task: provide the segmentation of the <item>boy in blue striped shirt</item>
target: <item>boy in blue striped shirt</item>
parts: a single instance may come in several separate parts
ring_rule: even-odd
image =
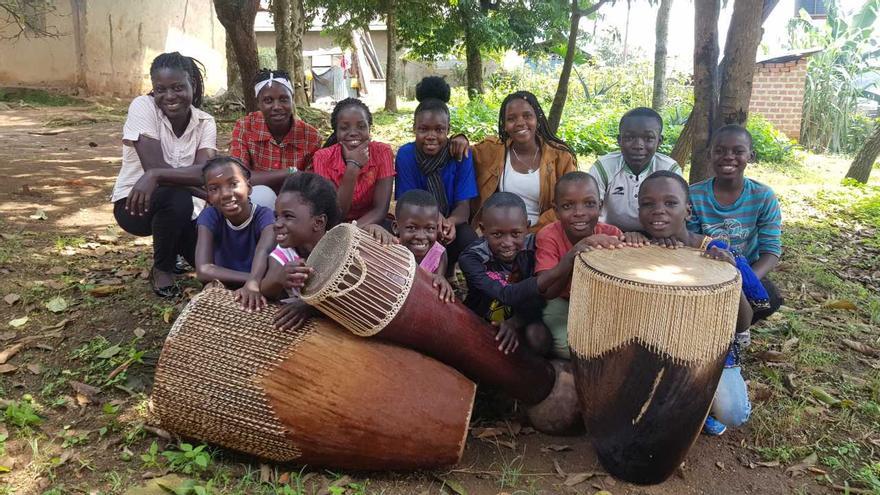
[[[755,307],[752,323],[765,318],[775,312],[784,303],[776,288],[766,276],[777,264],[781,255],[781,218],[779,204],[772,188],[744,176],[746,165],[756,157],[752,147],[752,136],[744,127],[737,125],[727,125],[717,130],[714,134],[710,148],[710,159],[715,177],[691,185],[689,189],[692,208],[692,215],[687,225],[689,231],[725,241],[735,253],[745,257],[755,274],[761,281],[767,291],[769,303],[764,307]],[[737,335],[738,339],[743,345],[748,345],[748,335]]]

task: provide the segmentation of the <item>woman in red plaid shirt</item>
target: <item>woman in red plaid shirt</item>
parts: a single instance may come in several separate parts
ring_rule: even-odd
[[[251,182],[254,186],[251,201],[258,205],[274,208],[275,194],[289,173],[306,168],[314,152],[320,148],[321,138],[317,129],[293,116],[293,90],[289,75],[286,71],[262,69],[254,78],[254,89],[257,98],[258,110],[239,118],[234,126],[229,154],[240,159],[252,172]]]

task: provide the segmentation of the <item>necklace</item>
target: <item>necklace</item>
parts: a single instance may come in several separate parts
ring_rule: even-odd
[[[528,173],[530,173],[537,169],[537,167],[534,168],[528,163],[521,158],[512,145],[510,148],[513,153],[515,158],[522,164],[526,166]],[[536,147],[536,149],[531,159],[532,165],[536,160],[540,151],[540,147]]]

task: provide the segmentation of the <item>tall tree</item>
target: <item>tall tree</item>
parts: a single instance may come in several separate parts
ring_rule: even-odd
[[[294,35],[291,22],[291,0],[271,0],[270,9],[272,14],[275,36],[275,49],[277,68],[292,74],[295,69],[293,57],[293,39]]]
[[[397,14],[396,10],[397,6],[395,0],[385,0],[385,8],[387,43],[386,82],[385,104],[384,109],[388,112],[396,112],[397,110],[397,49],[398,42],[397,29]]]
[[[720,10],[720,0],[696,0],[695,2],[694,59],[693,79],[694,83],[694,107],[690,118],[693,128],[693,149],[689,179],[693,183],[708,178],[710,173],[708,152],[710,144],[711,133],[717,107],[717,67],[719,55],[718,36],[718,21]]]
[[[548,118],[548,122],[551,132],[556,132],[562,115],[567,98],[569,82],[577,48],[577,40],[579,32],[579,26],[581,18],[588,16],[596,12],[608,0],[596,0],[594,4],[581,8],[579,0],[571,0],[570,5],[570,24],[567,47],[557,88],[551,107]]]
[[[249,87],[251,80],[259,69],[256,38],[254,30],[255,19],[260,0],[213,0],[219,21],[224,27],[227,37],[231,42],[239,70],[239,77],[243,89]],[[246,110],[251,112],[256,110],[256,98],[253,91],[244,90],[243,94]]]
[[[309,101],[306,92],[306,82],[305,65],[303,53],[303,38],[308,28],[311,24],[317,12],[316,9],[307,10],[303,0],[289,0],[290,4],[290,21],[292,36],[291,54],[292,58],[291,76],[293,77],[294,89],[294,99],[296,106],[309,106]]]
[[[666,92],[666,65],[669,19],[670,13],[673,0],[660,0],[656,21],[655,32],[655,47],[652,104],[652,108],[659,112],[665,104]]]
[[[859,182],[863,183],[867,183],[874,164],[880,154],[880,123],[879,121],[873,133],[858,152],[845,177],[854,179]]]
[[[733,11],[725,45],[723,61],[719,69],[720,86],[717,111],[713,123],[715,129],[727,124],[744,124],[748,116],[749,103],[751,98],[757,51],[762,35],[763,8],[764,0],[735,0]]]

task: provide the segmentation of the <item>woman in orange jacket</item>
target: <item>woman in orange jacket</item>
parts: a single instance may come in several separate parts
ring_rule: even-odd
[[[526,203],[531,232],[536,232],[545,225],[557,220],[553,208],[553,194],[556,182],[564,174],[577,170],[575,155],[568,146],[551,132],[545,115],[535,96],[528,91],[516,91],[504,99],[499,112],[498,137],[488,137],[473,146],[474,164],[479,195],[471,201],[471,211],[476,212],[473,221],[474,225],[478,225],[481,205],[498,190],[518,194]],[[466,137],[460,135],[453,138],[458,146],[466,145]]]

